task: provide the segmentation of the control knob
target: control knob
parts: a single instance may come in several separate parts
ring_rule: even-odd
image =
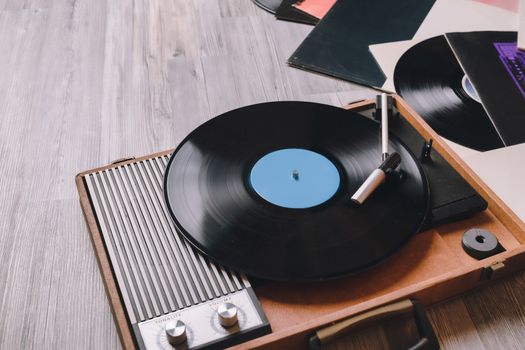
[[[219,306],[217,310],[219,321],[220,324],[224,327],[230,327],[238,323],[238,312],[237,308],[234,304],[230,303],[224,303]]]
[[[172,345],[177,345],[182,343],[186,341],[187,339],[186,325],[180,319],[175,321],[171,321],[167,323],[165,327],[165,331],[168,341]]]

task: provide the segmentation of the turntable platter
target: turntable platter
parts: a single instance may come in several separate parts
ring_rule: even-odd
[[[427,181],[417,160],[395,135],[390,136],[390,148],[401,155],[401,179],[388,181],[361,206],[354,205],[349,199],[372,171],[379,165],[381,158],[378,124],[356,113],[326,105],[302,102],[274,102],[254,105],[227,112],[203,124],[187,136],[172,154],[165,176],[165,198],[176,227],[187,240],[217,262],[256,277],[275,280],[308,281],[329,279],[354,273],[382,261],[398,249],[421,228],[428,210],[429,196]]]

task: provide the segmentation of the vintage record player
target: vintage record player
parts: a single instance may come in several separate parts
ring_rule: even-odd
[[[252,265],[256,248],[249,246],[250,232],[247,239],[223,222],[223,197],[211,196],[210,202],[220,201],[203,215],[197,230],[202,229],[204,240],[194,233],[195,212],[190,210],[187,221],[183,213],[194,205],[209,208],[207,202],[196,203],[184,198],[186,191],[209,179],[192,166],[182,167],[188,174],[179,173],[180,158],[189,161],[191,154],[184,154],[184,146],[191,142],[197,143],[194,133],[176,149],[138,158],[124,160],[79,174],[76,180],[82,206],[123,346],[127,349],[184,349],[237,347],[286,349],[317,348],[355,327],[389,315],[414,311],[421,338],[414,348],[428,349],[437,347],[437,341],[420,308],[469,290],[501,276],[509,274],[525,266],[525,225],[508,208],[421,118],[399,96],[393,95],[390,104],[381,104],[381,108],[391,110],[390,129],[395,138],[393,145],[402,153],[405,175],[400,181],[413,181],[424,193],[414,199],[416,208],[411,211],[420,218],[406,226],[413,234],[400,237],[394,249],[372,250],[385,258],[361,264],[355,261],[340,269],[328,269],[322,256],[315,262],[316,246],[325,244],[320,240],[304,247],[307,274],[300,275],[301,271],[293,262],[279,265],[279,254],[275,257],[276,265]],[[377,101],[369,100],[351,104],[335,112],[355,119],[358,112],[364,130],[375,123]],[[369,207],[395,190],[396,183],[387,186],[371,200]],[[172,193],[166,188],[170,176],[187,182]],[[307,215],[306,220],[318,214],[314,209],[292,211],[290,216]],[[415,181],[407,167],[412,159],[414,172],[421,175],[421,181]],[[233,184],[231,194],[254,190]],[[275,227],[286,227],[281,212],[271,212],[281,223]],[[385,230],[367,229],[365,235],[383,235]],[[249,223],[240,220],[241,234],[249,232]],[[336,196],[325,205],[337,206],[341,198]],[[330,249],[340,253],[337,244],[347,244],[340,238]],[[188,207],[177,207],[173,200],[187,201]],[[343,177],[336,187],[352,185]],[[277,267],[295,265],[281,274]],[[252,173],[255,192],[259,189],[256,176]],[[301,254],[289,254],[297,260],[304,258]],[[261,207],[248,210],[257,216]],[[298,137],[289,146],[302,143]],[[228,202],[229,209],[240,202]],[[212,164],[216,158],[199,163]],[[281,242],[268,234],[266,239]],[[233,153],[225,152],[228,162]],[[259,250],[266,249],[262,239]],[[327,122],[315,127],[324,129]],[[305,110],[318,108],[311,104]],[[244,245],[250,253],[238,248]],[[423,201],[426,206],[417,211]],[[338,261],[336,256],[327,261]]]

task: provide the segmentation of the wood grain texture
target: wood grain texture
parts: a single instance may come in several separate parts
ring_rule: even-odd
[[[289,67],[284,63],[312,27],[278,21],[246,0],[75,0],[0,0],[0,158],[0,342],[0,349],[119,349],[120,345],[80,207],[74,181],[75,174],[125,156],[139,156],[174,147],[189,131],[212,116],[243,105],[272,100],[307,100],[339,105],[375,95],[372,90]],[[482,345],[487,349],[520,348],[525,334],[524,275],[520,274],[503,282],[430,309],[429,314],[443,347],[453,349],[465,349]],[[384,343],[388,331],[377,330],[333,344],[336,349],[357,348],[366,349]]]

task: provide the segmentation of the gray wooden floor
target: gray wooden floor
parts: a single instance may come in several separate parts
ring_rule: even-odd
[[[278,21],[246,0],[0,0],[0,215],[0,349],[116,349],[120,346],[81,212],[74,183],[75,174],[125,156],[143,155],[173,147],[193,128],[214,115],[242,105],[272,100],[310,100],[338,105],[375,94],[371,90],[288,67],[284,62],[312,27]],[[501,283],[432,308],[429,315],[444,347],[452,349],[494,349],[525,348],[525,275],[520,274]],[[341,342],[334,347],[341,349],[357,344],[367,349],[365,337]],[[373,331],[367,339],[378,338]]]

